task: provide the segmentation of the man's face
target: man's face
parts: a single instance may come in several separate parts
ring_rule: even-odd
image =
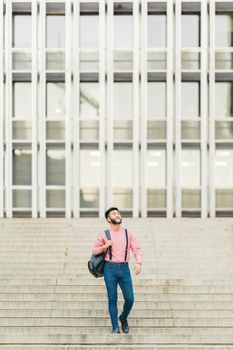
[[[110,223],[114,225],[118,225],[122,223],[122,218],[120,212],[116,210],[114,210],[110,212],[108,216],[108,221],[110,221]]]

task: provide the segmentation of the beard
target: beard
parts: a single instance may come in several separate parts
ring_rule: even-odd
[[[111,224],[114,225],[118,225],[122,223],[122,219],[118,219],[118,221],[113,219],[110,219]]]

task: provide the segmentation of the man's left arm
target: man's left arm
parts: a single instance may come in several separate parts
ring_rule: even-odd
[[[141,250],[140,248],[137,240],[133,233],[131,232],[130,242],[130,246],[132,250],[136,261],[136,265],[134,269],[135,270],[135,274],[137,275],[141,272],[142,258]]]

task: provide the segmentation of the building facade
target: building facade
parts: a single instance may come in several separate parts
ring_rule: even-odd
[[[233,214],[233,1],[183,1],[179,0],[155,1],[142,0],[126,1],[101,0],[97,1],[80,1],[76,0],[50,1],[41,0],[25,1],[0,1],[0,217],[28,216],[35,217],[63,216],[68,217],[103,216],[105,208],[111,205],[118,206],[127,215],[135,217],[160,216],[168,217],[197,216],[204,218]]]

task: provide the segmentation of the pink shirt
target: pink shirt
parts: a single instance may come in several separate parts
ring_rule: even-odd
[[[109,229],[111,237],[112,245],[112,261],[117,263],[121,262],[125,262],[125,255],[126,243],[125,228],[121,226],[119,230],[115,230]],[[136,263],[142,263],[142,258],[141,251],[139,247],[138,243],[133,233],[129,230],[127,230],[128,234],[128,250],[127,257],[126,261],[129,262],[130,256],[130,248],[135,256]],[[107,240],[105,232],[99,233],[99,235],[97,240],[94,245],[92,252],[95,256],[103,252],[103,251],[100,247],[104,245]],[[110,261],[109,252],[108,252],[105,258],[106,261]]]

